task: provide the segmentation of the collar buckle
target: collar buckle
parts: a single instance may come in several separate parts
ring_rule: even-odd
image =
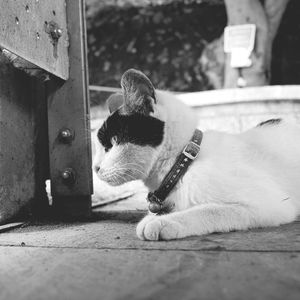
[[[200,151],[200,146],[194,142],[192,141],[190,141],[185,147],[183,151],[182,152],[185,156],[191,160],[195,160],[197,157]]]

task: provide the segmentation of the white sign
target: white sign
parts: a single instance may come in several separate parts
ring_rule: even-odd
[[[225,27],[224,34],[224,53],[231,53],[231,67],[236,68],[250,67],[252,63],[250,56],[254,48],[255,41],[256,25],[254,24],[246,24],[242,25],[238,25],[230,26]]]

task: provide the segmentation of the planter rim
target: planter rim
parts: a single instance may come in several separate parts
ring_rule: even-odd
[[[210,106],[230,104],[236,104],[252,102],[272,102],[285,101],[300,102],[300,85],[279,85],[275,86],[252,87],[239,89],[227,89],[197,92],[177,94],[175,95],[186,104],[192,107],[197,107]]]

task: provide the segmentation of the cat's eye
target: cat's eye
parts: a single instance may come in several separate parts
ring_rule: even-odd
[[[111,142],[113,144],[117,144],[117,137],[112,137]]]
[[[109,152],[112,147],[112,145],[110,144],[104,144],[103,146],[104,150],[106,153]]]

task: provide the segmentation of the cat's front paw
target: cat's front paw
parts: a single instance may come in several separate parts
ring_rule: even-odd
[[[136,232],[138,237],[142,240],[147,240],[151,241],[164,240],[177,239],[175,238],[181,237],[180,226],[178,223],[171,220],[165,216],[148,215],[143,219],[140,222],[137,226]]]

